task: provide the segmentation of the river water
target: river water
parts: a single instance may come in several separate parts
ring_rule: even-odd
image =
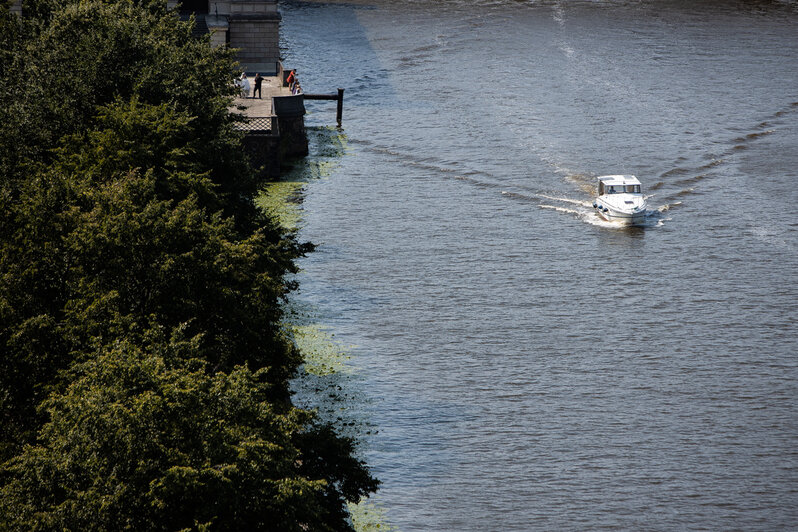
[[[320,171],[304,187],[301,237],[320,245],[302,264],[300,296],[349,349],[359,400],[351,407],[370,429],[362,434],[363,455],[383,484],[374,500],[384,508],[387,521],[399,530],[778,530],[798,527],[798,33],[798,4],[774,1],[592,1],[572,2],[377,0],[372,3],[281,3],[284,64],[297,70],[305,92],[345,90],[343,132],[334,131],[334,103],[309,101],[310,165]],[[646,227],[625,230],[599,220],[591,209],[596,175],[635,173],[650,196]]]

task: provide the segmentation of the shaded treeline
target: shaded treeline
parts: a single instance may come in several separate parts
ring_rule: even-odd
[[[0,423],[0,525],[1,529],[138,530],[219,529],[240,530],[348,530],[345,505],[376,489],[376,482],[355,455],[354,443],[292,405],[287,383],[302,361],[282,327],[281,300],[294,288],[285,275],[295,271],[294,259],[310,250],[252,204],[259,185],[243,151],[229,111],[234,65],[232,54],[191,36],[191,25],[166,12],[165,2],[31,0],[22,19],[0,8]]]

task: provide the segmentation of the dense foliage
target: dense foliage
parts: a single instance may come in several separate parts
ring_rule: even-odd
[[[234,62],[230,52],[191,36],[191,26],[166,11],[161,2],[31,0],[22,19],[0,7],[0,350],[0,462],[0,529],[135,530],[221,529],[234,530],[349,530],[345,505],[376,489],[376,482],[354,455],[353,443],[291,404],[288,383],[302,360],[281,327],[281,300],[294,288],[285,276],[295,270],[294,260],[308,249],[252,205],[258,184],[243,152],[230,115]]]

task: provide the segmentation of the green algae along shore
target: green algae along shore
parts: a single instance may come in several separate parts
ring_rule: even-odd
[[[357,441],[361,452],[368,443],[367,438],[377,430],[364,417],[361,406],[366,400],[358,385],[358,369],[351,353],[353,346],[345,345],[336,339],[334,330],[325,323],[324,315],[310,302],[302,298],[300,273],[300,289],[285,302],[286,317],[285,330],[303,356],[304,363],[300,369],[301,374],[292,382],[298,406],[313,405],[321,418],[334,424],[343,435]],[[341,129],[332,127],[308,128],[310,155],[294,161],[294,165],[281,179],[267,183],[256,200],[257,205],[274,216],[286,230],[296,232],[301,240],[303,213],[303,195],[307,188],[332,177],[341,157],[347,156],[347,138]],[[356,532],[372,532],[397,530],[388,521],[386,508],[371,499],[364,499],[357,503],[349,503],[348,507]]]

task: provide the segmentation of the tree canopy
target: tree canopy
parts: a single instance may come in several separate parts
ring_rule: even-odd
[[[191,24],[182,22],[159,1],[30,0],[21,18],[0,7],[0,349],[0,462],[0,529],[149,530],[349,530],[345,504],[375,490],[378,484],[355,454],[354,442],[292,405],[288,384],[302,360],[283,328],[281,302],[295,287],[287,275],[296,271],[295,259],[311,249],[253,205],[259,184],[245,154],[230,111],[235,63],[230,51],[191,36]]]

